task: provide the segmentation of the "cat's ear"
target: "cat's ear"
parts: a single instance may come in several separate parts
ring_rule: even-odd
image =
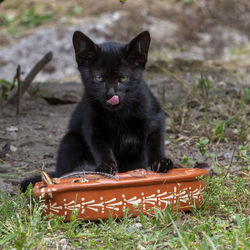
[[[94,60],[96,58],[97,54],[97,46],[91,39],[81,32],[79,31],[75,31],[73,35],[73,40],[72,38],[74,48],[75,50],[76,60],[79,66],[80,65],[86,65],[90,60]]]
[[[150,35],[148,31],[144,31],[136,36],[126,47],[126,58],[130,63],[142,66],[143,67],[144,67],[147,61],[148,49],[149,49],[150,41]]]

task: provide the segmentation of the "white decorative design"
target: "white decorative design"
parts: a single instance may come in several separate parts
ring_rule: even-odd
[[[99,207],[103,208],[104,206],[103,202],[100,203],[94,204],[92,204],[87,206],[87,208],[93,210],[93,211],[98,212],[99,210],[99,208],[95,208],[95,207]]]
[[[50,210],[54,212],[59,213],[59,210],[62,210],[62,206],[57,206],[57,205],[56,201],[54,204],[50,204]]]
[[[126,200],[128,199],[124,199],[127,203],[137,206],[141,203],[142,199],[139,198],[138,200],[136,196],[133,197],[133,198]]]
[[[158,197],[160,197],[167,194],[167,192],[161,193],[160,195],[160,189],[159,191],[158,189],[159,192],[156,193],[159,193],[157,196]]]
[[[122,201],[121,201],[114,203],[112,202],[114,202],[118,199],[114,198],[110,200],[105,202],[106,205],[107,203],[106,208],[117,211],[119,211],[119,208],[115,206],[122,206],[123,202],[122,204]]]
[[[107,204],[111,203],[112,202],[116,201],[116,198],[114,198],[110,200],[105,202]]]
[[[94,203],[95,201],[96,200],[92,200],[87,202],[82,202],[82,206]]]
[[[171,204],[175,204],[179,202],[185,203],[187,205],[191,205],[193,199],[200,201],[202,200],[201,194],[203,193],[205,187],[200,186],[194,190],[190,187],[180,189],[181,184],[179,183],[178,193],[177,191],[177,187],[173,187],[173,192],[161,191],[159,188],[155,193],[147,195],[146,196],[144,192],[140,192],[139,197],[135,196],[131,198],[129,198],[124,194],[121,195],[121,201],[116,197],[105,201],[105,197],[99,197],[100,201],[99,203],[97,200],[92,200],[86,201],[86,197],[81,197],[81,201],[82,202],[78,203],[74,200],[68,202],[64,197],[63,201],[64,205],[59,205],[55,202],[56,203],[51,203],[53,196],[52,192],[56,191],[55,187],[50,189],[41,188],[41,195],[45,195],[47,191],[50,198],[44,208],[46,210],[52,212],[57,213],[64,208],[64,216],[68,215],[68,211],[71,211],[75,209],[81,209],[81,214],[85,213],[87,209],[91,210],[95,212],[99,212],[103,213],[109,211],[109,210],[118,212],[121,209],[125,210],[128,204],[137,206],[141,205],[141,209],[145,210],[152,206],[158,205],[164,208]]]
[[[200,189],[196,188],[195,190],[191,191],[191,196],[192,194],[193,198],[197,199],[200,194]]]
[[[80,208],[81,206],[81,204],[76,204],[76,202],[77,201],[73,200],[67,204],[64,204],[64,208],[69,210],[73,210],[77,208]]]
[[[106,208],[111,209],[116,211],[120,211],[118,210],[120,209],[115,206],[121,206],[122,205],[122,201],[119,202],[110,204],[106,206]]]
[[[81,203],[82,207],[81,214],[84,214],[85,210],[85,205],[92,204],[96,201],[94,200],[90,200],[92,201],[84,202]],[[86,199],[84,197],[80,200],[84,201]]]
[[[174,196],[172,193],[171,195],[164,197],[159,197],[159,194],[158,197],[158,204],[160,207],[161,203],[165,203],[165,209],[170,203],[171,205],[170,199],[173,199],[174,197]]]
[[[178,194],[174,195],[179,198],[176,199],[180,201],[180,202],[187,203],[189,200],[189,194],[186,194],[186,189],[183,189],[185,190],[181,190]]]
[[[143,196],[143,201],[144,203],[148,203],[154,205],[155,205],[155,204],[157,201],[156,195],[154,193],[153,195],[147,196],[144,198]]]

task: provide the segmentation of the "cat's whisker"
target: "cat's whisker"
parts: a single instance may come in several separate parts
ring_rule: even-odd
[[[96,100],[93,96],[88,96],[87,95],[86,100],[89,104],[93,104]]]

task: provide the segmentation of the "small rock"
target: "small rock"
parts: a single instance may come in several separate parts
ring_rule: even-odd
[[[220,81],[217,83],[219,87],[226,87],[227,85],[224,81]]]
[[[55,156],[51,153],[47,153],[43,155],[43,159],[53,158]]]
[[[240,88],[232,87],[230,88],[228,88],[226,92],[228,94],[230,94],[235,97],[240,97],[241,95],[242,90]]]
[[[9,126],[11,127],[8,127],[7,126],[6,131],[11,132],[17,132],[18,130],[18,128],[14,126]]]
[[[166,140],[165,141],[165,145],[169,145],[171,142],[172,141]]]
[[[224,154],[224,158],[227,160],[231,160],[233,155],[232,153],[228,152]]]
[[[10,147],[10,151],[15,152],[19,149],[18,148],[14,146],[11,145]]]
[[[200,105],[200,103],[196,100],[191,100],[189,101],[188,101],[187,105],[189,106],[187,107],[193,108],[201,106]]]
[[[68,248],[67,247],[67,240],[66,239],[61,239],[59,242],[59,244],[63,250],[64,249]],[[66,247],[67,248],[65,248],[65,247]]]
[[[11,167],[11,165],[9,164],[2,164],[4,165],[0,165],[0,173],[7,173]]]
[[[8,141],[2,148],[2,150],[0,150],[0,158],[2,158],[6,157],[6,156],[10,150],[10,144]]]
[[[138,249],[142,250],[145,250],[146,248],[140,245],[139,244]]]
[[[13,188],[13,186],[9,183],[5,182],[7,181],[1,178],[0,179],[0,190],[4,193],[8,193],[12,192]]]
[[[224,155],[219,155],[217,158],[218,161],[222,161],[226,159],[225,158]]]
[[[45,83],[41,83],[39,86],[39,91],[37,95],[45,100],[50,104],[55,105],[66,104],[70,104],[79,103],[81,99],[82,94],[82,90],[83,88],[81,83],[79,82],[73,82],[55,83],[51,83],[47,82]]]
[[[142,229],[143,228],[142,224],[138,222],[139,223],[135,223],[135,227],[139,229]]]

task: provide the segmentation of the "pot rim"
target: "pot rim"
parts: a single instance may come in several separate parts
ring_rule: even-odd
[[[116,180],[112,179],[105,179],[103,178],[93,181],[81,183],[71,183],[75,178],[62,179],[64,180],[61,183],[57,184],[48,184],[45,188],[43,182],[39,182],[35,184],[34,190],[34,195],[38,197],[43,193],[50,192],[56,192],[58,193],[72,191],[88,191],[92,190],[99,191],[106,189],[112,189],[132,187],[154,185],[172,183],[177,183],[190,182],[197,181],[197,177],[204,175],[209,175],[209,171],[205,169],[201,169],[193,168],[195,169],[184,168],[179,169],[174,169],[170,170],[166,173],[158,173],[150,171],[146,171],[146,176],[142,177],[135,177],[128,174],[133,171],[122,173],[118,173],[117,175],[120,179]]]

